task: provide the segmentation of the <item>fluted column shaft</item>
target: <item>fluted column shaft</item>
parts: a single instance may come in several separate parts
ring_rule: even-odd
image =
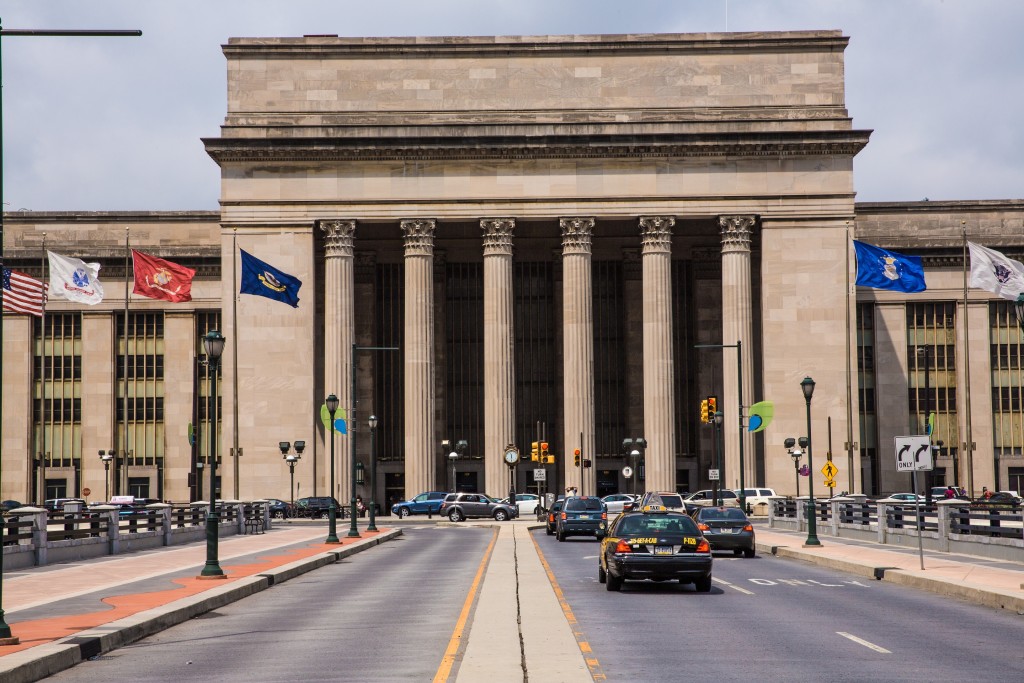
[[[643,314],[643,374],[644,436],[649,444],[646,452],[645,489],[658,491],[676,491],[674,414],[674,365],[672,339],[671,232],[675,218],[663,216],[639,218],[642,243]]]
[[[563,363],[565,444],[558,451],[567,454],[563,459],[566,486],[576,486],[581,494],[594,494],[596,490],[595,468],[579,470],[569,456],[577,446],[582,449],[583,458],[594,460],[594,385],[593,360],[592,235],[595,223],[594,217],[560,218],[563,250]]]
[[[496,495],[509,489],[508,470],[502,459],[504,446],[515,442],[515,408],[513,298],[512,243],[515,220],[511,218],[481,219],[480,223],[483,233],[484,290],[484,436],[485,492]]]
[[[405,482],[406,494],[410,496],[436,488],[432,455],[436,450],[434,431],[435,402],[434,367],[433,244],[436,221],[432,219],[401,220],[405,246],[404,261],[404,344]]]
[[[325,247],[325,284],[324,349],[325,395],[333,393],[338,397],[340,407],[348,412],[352,405],[351,386],[351,348],[354,338],[354,239],[356,220],[325,220],[320,222],[320,228],[324,235]],[[331,492],[340,502],[350,498],[348,478],[342,475],[349,470],[352,455],[350,439],[336,434],[331,429],[327,434],[323,452],[326,465],[323,469],[324,491],[330,487],[330,439],[334,439],[336,490]]]
[[[723,430],[727,481],[723,484],[729,488],[740,488],[740,439],[743,439],[743,462],[744,484],[749,487],[755,483],[753,436],[740,426],[739,406],[742,399],[746,411],[752,390],[753,366],[751,270],[751,233],[756,220],[755,216],[719,216],[722,242],[722,344],[741,342],[743,398],[738,395],[739,384],[737,368],[737,354],[735,349],[723,349],[723,397],[718,407],[723,413]]]

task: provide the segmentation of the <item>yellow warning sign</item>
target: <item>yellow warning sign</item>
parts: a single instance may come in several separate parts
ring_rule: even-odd
[[[821,472],[825,477],[827,479],[833,479],[838,472],[838,468],[834,465],[832,461],[827,461],[825,465],[822,467]]]
[[[834,479],[830,478],[826,478],[824,482],[825,487],[830,488],[835,488],[836,484]]]

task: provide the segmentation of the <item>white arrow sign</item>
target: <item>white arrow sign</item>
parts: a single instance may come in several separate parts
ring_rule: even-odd
[[[894,443],[896,459],[896,468],[898,472],[913,471],[931,471],[933,467],[932,453],[928,435],[917,435],[915,436],[900,436],[894,437]]]

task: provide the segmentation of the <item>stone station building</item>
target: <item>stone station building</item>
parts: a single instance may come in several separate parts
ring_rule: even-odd
[[[217,328],[229,339],[219,375],[216,442],[223,498],[291,497],[279,442],[306,441],[294,496],[327,495],[332,449],[319,415],[325,395],[336,394],[351,420],[349,435],[333,437],[338,499],[348,501],[353,441],[361,475],[355,491],[384,503],[432,489],[508,493],[507,445],[515,445],[526,458],[515,471],[517,491],[578,487],[585,493],[706,488],[717,461],[715,430],[698,421],[700,400],[714,394],[723,413],[724,481],[731,488],[743,483],[794,493],[794,465],[782,441],[806,434],[805,375],[817,382],[810,408],[815,471],[830,452],[839,470],[836,488],[877,494],[909,489],[909,476],[896,473],[891,437],[920,432],[926,410],[936,411],[937,483],[1021,489],[1024,482],[1021,339],[1010,303],[963,286],[963,236],[1019,259],[1024,251],[1024,201],[856,203],[852,159],[868,143],[870,131],[856,128],[845,106],[843,53],[848,40],[838,30],[776,33],[601,36],[231,39],[226,46],[229,106],[219,136],[203,139],[222,176],[220,212],[7,213],[5,253],[9,266],[40,277],[45,247],[101,264],[107,299],[94,308],[51,300],[45,319],[4,315],[3,497],[24,500],[112,490],[171,500],[203,497],[194,479],[210,450],[211,389],[200,337]],[[913,295],[854,288],[851,237],[924,257],[929,289]],[[192,302],[172,305],[126,295],[126,245],[198,269]],[[298,308],[238,292],[238,248],[303,281]],[[738,405],[773,400],[775,421],[760,435],[741,434]],[[639,483],[623,476],[623,438],[646,438]],[[546,439],[557,462],[544,468],[529,462],[530,443]],[[469,442],[453,466],[441,444],[445,439]],[[106,473],[98,452],[117,451],[116,472]],[[378,463],[376,491],[369,491],[370,445]],[[594,467],[574,467],[574,448]]]

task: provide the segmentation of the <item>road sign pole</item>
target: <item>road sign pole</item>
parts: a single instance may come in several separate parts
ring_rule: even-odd
[[[915,498],[915,502],[917,514],[917,523],[919,555],[920,565],[921,570],[924,570],[922,531],[922,517],[923,513],[917,484],[918,481],[917,470],[914,470],[911,474],[912,484],[912,488]]]

